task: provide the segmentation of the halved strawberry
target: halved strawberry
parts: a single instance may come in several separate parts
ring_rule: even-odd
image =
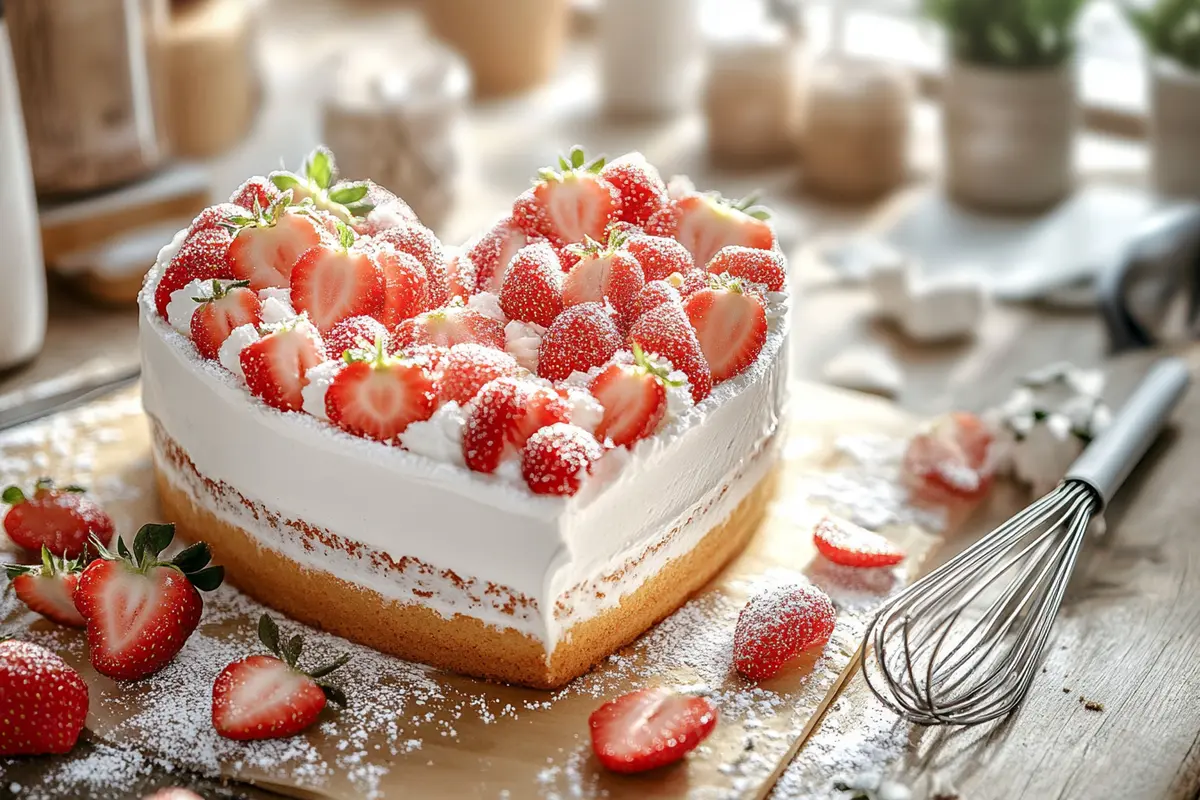
[[[515,359],[506,352],[474,343],[464,343],[452,347],[440,361],[440,391],[442,403],[452,401],[464,406],[472,399],[485,384],[496,378],[518,375],[520,369]]]
[[[954,412],[938,419],[911,439],[903,459],[902,477],[919,499],[936,504],[979,500],[988,492],[994,476],[989,454],[993,437],[986,424],[977,416],[968,412]]]
[[[557,171],[548,167],[538,171],[539,178],[531,188],[518,197],[513,206],[513,220],[527,235],[547,238],[556,249],[568,243],[581,241],[587,236],[601,241],[605,236],[608,225],[619,217],[620,199],[615,187],[599,175],[605,163],[603,158],[588,162],[582,148],[578,146],[571,148],[569,159],[560,157]]]
[[[637,296],[645,282],[641,266],[631,253],[619,248],[623,239],[620,234],[614,234],[606,246],[587,238],[580,244],[568,246],[568,250],[580,258],[570,270],[562,284],[562,301],[564,307],[590,302],[607,300],[611,303],[624,327],[628,327],[636,316]]]
[[[452,304],[424,313],[400,323],[392,334],[393,348],[404,349],[417,345],[438,345],[444,347],[451,347],[457,344],[472,342],[503,350],[505,342],[504,326],[498,321],[460,304]]]
[[[624,222],[643,227],[653,215],[668,201],[667,189],[657,169],[647,161],[641,153],[634,151],[626,154],[608,163],[602,168],[600,175],[616,188],[620,201],[619,219]]]
[[[727,273],[731,276],[750,282],[764,285],[770,291],[781,291],[786,281],[786,269],[782,254],[773,249],[762,249],[738,246],[726,246],[717,252],[707,264],[707,271],[714,274]]]
[[[326,355],[332,358],[341,358],[348,349],[374,349],[376,342],[382,342],[385,349],[389,349],[390,338],[387,327],[372,317],[360,315],[347,318],[339,322],[323,337]]]
[[[281,192],[268,178],[261,176],[255,176],[246,180],[230,197],[229,202],[253,213],[257,213],[267,209],[280,196]]]
[[[325,399],[327,413],[331,422],[343,430],[354,435],[390,443],[413,422],[429,419],[437,408],[438,390],[433,377],[422,365],[407,359],[389,355],[382,341],[370,350],[349,350],[345,355],[348,365],[337,374],[327,391]]]
[[[130,551],[119,537],[116,556],[96,542],[100,557],[83,570],[74,593],[74,604],[86,621],[90,661],[99,673],[118,680],[135,680],[157,672],[174,658],[198,624],[204,604],[198,591],[214,591],[224,579],[224,567],[209,565],[211,557],[207,544],[198,541],[165,562],[158,557],[174,540],[174,524],[146,524],[138,531]]]
[[[707,698],[674,692],[664,687],[656,687],[631,692],[605,704],[590,715],[589,726],[594,754],[605,768],[618,773],[637,773],[674,763],[698,746],[715,728],[718,717],[717,709]]]
[[[383,273],[372,252],[351,248],[353,235],[348,227],[340,226],[341,238],[339,244],[321,243],[303,252],[296,261],[290,276],[291,301],[297,311],[307,312],[311,320],[323,334],[343,319],[358,315],[378,316],[383,311],[385,282]]]
[[[78,558],[83,554],[90,539],[95,538],[106,544],[110,541],[114,530],[113,521],[101,507],[87,495],[84,488],[72,484],[58,489],[50,478],[41,478],[36,481],[33,494],[29,498],[18,486],[8,486],[0,496],[0,500],[11,506],[4,517],[4,529],[9,538],[18,546],[34,552],[47,548],[52,555],[67,558]]]
[[[529,437],[538,430],[551,424],[569,421],[570,407],[565,400],[552,389],[528,381],[505,377],[496,379],[483,386],[466,408],[466,422],[463,434],[463,452],[466,465],[472,470],[489,473],[495,470],[504,456],[513,453],[520,453]]]
[[[249,289],[246,281],[223,282],[213,279],[211,296],[194,298],[199,305],[191,319],[191,336],[198,351],[203,358],[217,360],[220,348],[234,328],[247,324],[259,324],[262,320],[261,303],[257,293]]]
[[[682,304],[682,297],[677,287],[668,280],[656,280],[647,282],[637,296],[637,317],[665,303]],[[674,279],[682,283],[681,276],[676,275]]]
[[[505,272],[499,296],[500,305],[506,316],[512,319],[535,323],[547,328],[563,308],[563,275],[558,255],[548,242],[538,241],[521,248],[513,258]]]
[[[829,640],[836,622],[836,611],[829,597],[817,587],[804,584],[790,584],[766,589],[753,596],[740,613],[735,629],[733,651],[735,667],[742,676],[755,681],[765,680],[777,674],[785,662],[804,650],[824,645]]]
[[[770,213],[756,205],[753,198],[736,201],[727,200],[715,194],[692,193],[673,201],[654,215],[646,226],[646,232],[652,235],[673,237],[685,246],[692,255],[696,266],[704,266],[722,248],[729,245],[739,245],[761,249],[771,249],[775,243],[775,235],[767,221]]]
[[[815,546],[824,557],[836,564],[852,567],[873,567],[890,566],[900,563],[905,557],[905,551],[884,537],[846,520],[826,515],[814,526],[813,537]]]
[[[446,266],[446,256],[441,242],[431,230],[416,222],[383,230],[372,239],[377,244],[389,244],[397,250],[410,255],[416,259],[425,270],[428,286],[428,307],[435,308],[445,304],[448,299],[448,280]]]
[[[583,476],[590,473],[593,465],[603,454],[603,448],[589,432],[575,425],[566,423],[555,423],[537,430],[528,439],[522,452],[521,471],[527,485],[533,493],[564,496],[574,495],[578,491]]]
[[[667,387],[675,385],[669,377],[669,372],[651,361],[635,341],[632,362],[616,360],[592,379],[589,389],[604,408],[603,418],[595,430],[596,436],[602,442],[607,436],[615,445],[630,447],[637,441],[653,434],[662,422],[667,409]]]
[[[236,225],[233,220],[250,216],[251,212],[245,207],[233,203],[227,202],[208,207],[201,211],[192,221],[187,237],[189,239],[200,233],[210,230],[223,228],[228,232],[229,228]],[[232,236],[230,233],[227,239],[232,240]]]
[[[3,700],[2,724],[0,728],[0,757],[70,752],[84,727],[89,705],[88,686],[77,672],[55,653],[33,643],[14,640],[0,640],[0,696]],[[19,788],[15,782],[5,786],[15,794]]]
[[[684,309],[695,330],[702,351],[710,367],[714,383],[719,383],[741,373],[756,360],[766,341],[767,325],[765,308],[761,298],[739,279],[718,278],[713,279],[710,287],[691,294],[684,302]]]
[[[688,377],[693,400],[698,403],[711,393],[713,379],[709,365],[701,348],[695,331],[681,305],[671,302],[665,302],[641,315],[632,326],[629,336],[630,343],[637,343],[647,353],[657,355],[668,360],[674,369],[680,370]]]
[[[259,215],[239,221],[239,226],[228,249],[228,260],[231,277],[248,281],[250,289],[257,291],[267,288],[288,288],[293,267],[302,253],[321,242],[323,233],[312,217],[302,209],[288,206],[290,195],[284,193]]]
[[[17,597],[31,610],[60,625],[83,628],[86,622],[75,607],[72,599],[82,567],[81,561],[75,559],[65,560],[53,555],[43,544],[40,565],[6,565],[5,569]]]
[[[518,251],[531,241],[524,231],[517,224],[511,215],[497,222],[492,228],[466,247],[462,254],[473,265],[475,272],[475,286],[473,291],[488,291],[499,294],[503,281],[506,269]]]
[[[674,239],[659,236],[641,235],[632,235],[625,238],[622,248],[632,254],[639,262],[646,282],[665,279],[674,273],[685,274],[694,269],[695,263],[690,253],[684,246]]]
[[[573,371],[585,372],[608,361],[622,344],[622,338],[612,311],[602,303],[590,302],[572,306],[559,314],[542,337],[538,351],[538,375],[552,381],[558,381],[569,377]]]
[[[297,411],[303,407],[302,390],[307,381],[306,374],[308,370],[325,360],[325,349],[317,331],[306,319],[278,327],[240,351],[240,361],[249,391],[267,404],[284,411]]]
[[[384,296],[383,305],[378,318],[389,330],[403,320],[412,318],[430,307],[429,282],[425,268],[413,255],[397,249],[390,243],[380,242],[370,250],[383,275],[384,285]]]
[[[215,680],[212,693],[211,715],[213,727],[220,736],[236,740],[257,740],[288,737],[303,731],[315,722],[328,701],[344,707],[347,701],[341,690],[322,679],[347,663],[350,658],[348,653],[323,666],[306,671],[298,665],[304,641],[300,634],[283,641],[276,623],[264,613],[258,624],[259,640],[273,655],[252,655],[233,662],[225,667]]]
[[[232,236],[226,228],[212,227],[196,233],[186,241],[168,265],[155,289],[155,308],[163,319],[167,319],[167,309],[172,294],[194,280],[205,281],[232,277],[232,268],[227,259]]]

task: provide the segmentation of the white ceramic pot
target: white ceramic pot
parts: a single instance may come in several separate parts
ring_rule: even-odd
[[[1200,72],[1188,70],[1175,62],[1156,58],[1149,71],[1151,111],[1149,128],[1152,159],[1152,177],[1155,188],[1165,195],[1200,199]]]
[[[1013,70],[982,67],[952,61],[947,72],[943,100],[943,129],[946,183],[952,197],[966,204],[1002,211],[1027,211],[1047,207],[1063,199],[1071,191],[1074,181],[1074,145],[1079,116],[1074,65],[1034,70]]]

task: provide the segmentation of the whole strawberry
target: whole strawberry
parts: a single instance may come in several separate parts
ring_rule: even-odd
[[[396,251],[410,255],[418,262],[423,269],[427,279],[428,307],[435,308],[446,303],[448,296],[448,279],[445,253],[441,242],[431,230],[419,223],[415,222],[390,228],[376,235],[372,240],[378,245],[388,245]]]
[[[575,425],[564,423],[556,423],[539,429],[529,437],[522,452],[521,469],[527,485],[534,494],[570,496],[577,492],[585,475],[590,474],[593,464],[603,455],[603,448],[589,432]]]
[[[697,333],[680,304],[668,301],[663,302],[641,315],[631,328],[629,337],[632,343],[636,343],[647,353],[657,355],[668,360],[674,368],[687,374],[694,402],[700,403],[711,391],[713,380],[711,370],[697,338]]]
[[[514,357],[506,352],[474,343],[464,343],[451,348],[439,362],[440,377],[440,394],[442,402],[453,401],[464,407],[484,385],[496,378],[517,375],[520,369]]]
[[[106,512],[86,495],[86,490],[73,484],[57,489],[50,478],[42,478],[37,481],[32,496],[28,498],[18,486],[8,486],[0,496],[3,502],[12,506],[4,517],[5,532],[14,543],[26,549],[38,552],[44,545],[52,555],[68,558],[77,558],[82,555],[90,538],[94,537],[104,544],[110,541],[114,530],[113,522]]]
[[[6,565],[5,569],[16,595],[28,608],[58,624],[82,628],[87,624],[74,605],[73,596],[83,566],[79,560],[65,560],[54,555],[43,545],[41,553],[41,563],[37,565]]]
[[[640,152],[631,152],[605,164],[599,174],[615,187],[620,198],[619,221],[638,226],[644,226],[653,214],[667,202],[667,190],[656,168],[648,162]]]
[[[818,588],[804,584],[790,584],[766,589],[752,597],[739,615],[734,634],[734,664],[740,674],[751,680],[764,680],[775,675],[787,661],[802,651],[825,644],[834,630],[836,612],[830,598]]]
[[[781,291],[786,281],[786,269],[782,254],[774,249],[762,249],[732,245],[723,248],[715,254],[706,266],[707,271],[714,274],[726,274],[749,282],[764,285],[768,291]]]
[[[35,644],[14,640],[0,641],[0,756],[33,755],[69,752],[75,744],[84,725],[89,704],[88,687],[79,674],[56,654]]]
[[[553,321],[540,342],[538,354],[538,374],[549,380],[556,381],[566,379],[574,371],[585,372],[608,361],[621,345],[622,339],[611,309],[598,302],[587,302],[567,308]]]
[[[514,256],[505,273],[499,296],[499,302],[505,315],[512,319],[525,321],[548,327],[563,309],[563,276],[561,263],[555,250],[547,242],[539,241],[521,248]]]
[[[274,655],[252,655],[233,662],[224,668],[214,682],[211,709],[213,727],[220,736],[237,740],[256,740],[288,737],[299,733],[314,723],[329,700],[344,708],[346,701],[341,690],[325,681],[325,677],[346,664],[351,656],[346,654],[323,666],[306,671],[298,667],[304,639],[298,633],[284,642],[275,622],[264,613],[260,618],[258,629],[260,642]]]
[[[562,397],[552,389],[534,382],[510,377],[503,377],[492,380],[481,388],[466,408],[462,447],[466,466],[474,471],[492,473],[508,454],[520,454],[529,438],[540,429],[558,422],[568,422],[571,408]]]
[[[146,524],[137,532],[131,552],[119,537],[116,556],[97,544],[100,557],[83,571],[75,591],[74,603],[86,622],[91,665],[99,672],[117,680],[136,680],[157,672],[174,658],[198,624],[204,604],[198,591],[213,591],[223,582],[224,567],[209,565],[211,557],[208,545],[200,541],[182,550],[172,560],[162,561],[159,554],[171,544],[176,526],[172,524]]]
[[[581,147],[574,146],[567,157],[560,157],[557,170],[550,168],[540,169],[534,186],[518,197],[513,206],[513,219],[528,236],[548,239],[555,248],[590,237],[599,240],[605,236],[609,224],[617,220],[621,202],[616,188],[600,175],[606,161],[602,158],[589,161]]]
[[[471,266],[474,278],[472,291],[488,291],[499,294],[507,267],[518,251],[532,241],[510,216],[499,221],[488,231],[467,245],[462,255]]]
[[[689,251],[676,240],[664,237],[645,235],[631,235],[626,238],[622,247],[636,258],[641,266],[646,281],[664,280],[675,273],[685,275],[696,267]]]

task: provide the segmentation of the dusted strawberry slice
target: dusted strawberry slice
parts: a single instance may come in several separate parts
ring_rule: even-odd
[[[446,264],[448,285],[448,294],[450,298],[465,302],[479,290],[476,268],[473,262],[463,254],[457,254],[448,257]]]
[[[376,244],[389,244],[399,252],[406,253],[416,259],[424,269],[427,278],[429,307],[436,308],[446,303],[448,299],[448,280],[446,266],[446,256],[441,242],[433,232],[418,222],[386,229],[372,238]]]
[[[84,488],[72,484],[58,489],[50,478],[42,478],[36,482],[32,496],[28,496],[17,486],[8,486],[0,496],[0,500],[11,506],[4,517],[4,529],[9,538],[20,547],[37,553],[46,547],[52,555],[67,558],[78,558],[84,553],[87,543],[94,538],[105,544],[110,541],[114,530],[113,521],[101,507],[87,495]]]
[[[967,412],[954,412],[936,420],[925,430],[913,437],[904,456],[902,471],[905,481],[920,499],[933,503],[945,503],[978,500],[986,494],[992,483],[994,469],[989,457],[993,437],[986,425],[978,416]]]
[[[532,241],[510,216],[499,221],[487,232],[466,248],[463,254],[475,269],[475,285],[473,291],[488,291],[499,294],[502,285],[506,269],[518,251]]]
[[[689,251],[677,241],[666,237],[643,235],[633,235],[626,238],[622,247],[636,258],[641,266],[646,281],[664,280],[674,273],[686,274],[695,268],[695,264]]]
[[[686,298],[684,307],[711,370],[713,383],[720,383],[743,372],[756,360],[766,341],[767,329],[766,311],[762,300],[738,279],[713,278],[710,288],[699,290]]]
[[[248,324],[258,325],[262,320],[261,303],[257,294],[248,288],[248,281],[223,282],[213,279],[211,286],[211,296],[195,298],[199,305],[191,319],[191,336],[199,354],[206,359],[217,360],[221,346],[235,328]]]
[[[622,337],[612,313],[606,306],[596,301],[571,306],[558,315],[541,339],[538,351],[538,375],[552,381],[558,381],[569,377],[573,371],[585,372],[608,361],[622,344]]]
[[[356,349],[374,350],[377,342],[382,342],[385,349],[390,349],[390,338],[387,328],[377,320],[372,317],[360,315],[346,318],[335,325],[324,337],[325,353],[331,358],[341,358],[347,350]]]
[[[430,307],[429,282],[425,269],[417,259],[409,253],[395,249],[394,245],[384,242],[374,247],[371,252],[382,273],[384,281],[384,296],[383,305],[378,318],[389,330],[405,319],[410,319]]]
[[[568,496],[578,492],[583,475],[590,474],[593,464],[603,455],[603,449],[593,436],[585,430],[575,425],[564,423],[556,423],[540,429],[530,436],[523,449],[521,465],[523,477],[531,491],[536,494]]]
[[[75,607],[72,600],[82,566],[79,560],[65,560],[53,555],[44,544],[41,551],[41,563],[37,565],[6,565],[5,569],[17,597],[31,610],[60,625],[83,628],[86,623]]]
[[[529,381],[506,377],[493,380],[481,388],[466,409],[466,422],[463,435],[463,452],[466,465],[472,470],[489,473],[494,471],[506,455],[520,453],[531,435],[542,428],[555,423],[569,421],[570,407],[560,395],[551,389]]]
[[[309,322],[302,320],[290,325],[282,326],[268,333],[242,350],[239,357],[250,393],[279,410],[296,411],[303,407],[302,390],[307,381],[306,374],[308,370],[325,360],[325,348],[317,332]]]
[[[680,370],[688,377],[694,402],[700,403],[712,390],[712,375],[708,363],[698,341],[696,332],[680,304],[665,302],[643,314],[636,320],[630,331],[629,342],[638,344],[646,353],[660,356],[668,360],[674,369]]]
[[[563,309],[563,276],[560,261],[553,247],[547,242],[539,241],[521,248],[513,258],[506,271],[499,297],[500,305],[505,315],[512,319],[535,323],[547,328]]]
[[[767,250],[773,248],[776,240],[773,230],[766,220],[769,216],[765,209],[755,206],[753,197],[738,201],[727,200],[717,195],[691,193],[672,202],[655,214],[645,228],[648,234],[675,238],[689,250],[697,266],[705,265],[723,246],[738,245]]]
[[[393,347],[404,349],[421,345],[436,345],[448,348],[461,343],[476,343],[502,350],[505,344],[504,327],[500,322],[466,306],[452,304],[445,307],[426,312],[403,322],[393,331],[392,340]]]
[[[598,440],[611,439],[614,445],[630,447],[637,441],[653,434],[658,428],[665,416],[667,408],[667,387],[677,385],[669,377],[668,371],[653,363],[635,342],[632,363],[617,360],[594,377],[589,386],[591,392],[604,408],[604,414],[595,432]]]
[[[826,515],[818,522],[813,531],[814,543],[818,551],[831,562],[847,567],[873,567],[890,566],[900,563],[905,557],[905,551],[884,537],[846,520]]]
[[[569,246],[569,250],[580,258],[563,280],[562,296],[563,307],[568,307],[582,303],[607,301],[611,303],[623,325],[627,328],[636,315],[637,297],[644,284],[644,276],[640,264],[630,252],[620,249],[621,235],[616,233],[606,247],[588,238],[581,244]]]
[[[756,682],[776,675],[785,663],[802,651],[824,646],[832,634],[836,620],[836,611],[828,596],[815,586],[800,584],[790,584],[764,590],[752,597],[740,613],[735,630],[733,651],[735,667],[741,675]]]
[[[631,152],[605,165],[599,174],[616,188],[620,201],[619,220],[637,226],[644,226],[653,214],[667,202],[667,190],[656,168],[650,164],[640,152]]]
[[[331,422],[351,434],[383,442],[393,442],[411,423],[428,419],[436,409],[438,393],[433,377],[423,366],[411,360],[388,355],[384,343],[380,342],[370,351],[350,350],[346,356],[349,364],[337,374],[327,391],[325,399],[327,413]]]
[[[633,691],[603,705],[588,718],[594,754],[605,768],[618,773],[638,773],[677,762],[707,738],[716,726],[718,711],[707,698],[681,694],[662,687]]]
[[[466,343],[453,346],[439,362],[441,399],[444,403],[452,401],[464,406],[474,397],[483,386],[495,378],[515,376],[521,371],[515,359],[506,352],[474,343]]]
[[[13,640],[0,640],[0,696],[3,700],[3,723],[0,727],[0,757],[68,753],[75,744],[84,726],[89,706],[88,688],[81,676],[55,653],[29,642]]]
[[[575,146],[567,158],[559,157],[558,171],[548,168],[540,170],[534,186],[518,197],[513,206],[513,220],[529,236],[547,238],[556,249],[568,243],[583,241],[587,236],[600,241],[604,238],[609,224],[617,220],[621,201],[615,187],[600,175],[604,165],[603,157],[589,162],[581,147]]]
[[[782,254],[775,249],[761,249],[738,246],[727,246],[718,251],[707,264],[707,271],[714,274],[726,274],[749,282],[763,285],[770,291],[782,291],[786,280],[786,269]]]
[[[310,248],[299,256],[290,275],[291,301],[297,311],[307,312],[311,320],[322,333],[328,332],[340,321],[349,317],[363,315],[379,317],[383,309],[385,282],[383,273],[373,254],[357,249],[351,249],[353,235],[349,228],[341,226],[340,231],[342,235],[339,245],[326,242]]]

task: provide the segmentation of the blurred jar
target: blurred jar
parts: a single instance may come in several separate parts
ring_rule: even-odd
[[[1200,73],[1186,68],[1174,61],[1159,58],[1154,60],[1149,71],[1151,108],[1150,121],[1150,139],[1152,162],[1152,176],[1155,189],[1168,196],[1200,199]]]
[[[700,3],[695,0],[603,0],[598,21],[601,56],[601,79],[605,107],[612,114],[626,116],[667,116],[685,111],[694,104],[702,69],[702,37],[700,27]]]

